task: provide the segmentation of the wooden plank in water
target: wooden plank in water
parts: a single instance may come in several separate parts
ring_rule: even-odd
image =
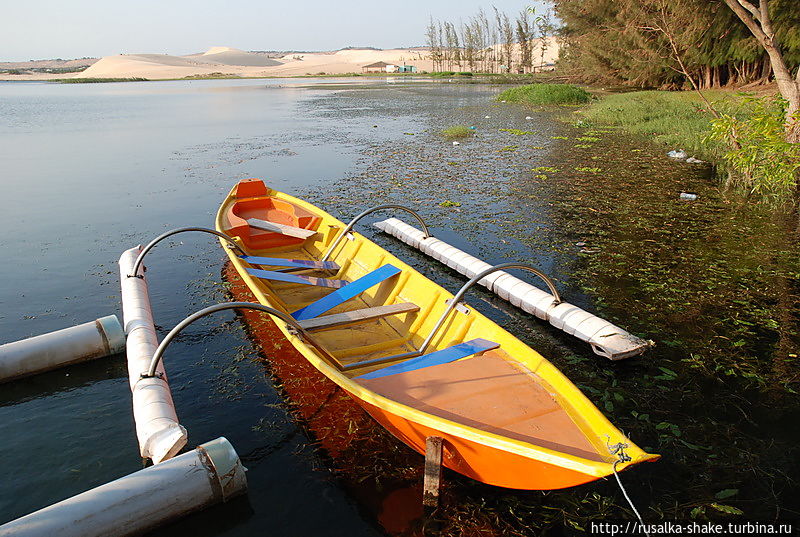
[[[267,231],[278,233],[289,236],[304,239],[311,237],[317,234],[316,231],[262,220],[254,218],[250,218],[246,220],[251,227]]]
[[[428,508],[435,508],[438,506],[442,469],[442,447],[443,439],[440,437],[432,436],[426,438],[426,446],[423,491],[423,505]]]
[[[326,328],[331,328],[381,318],[386,316],[419,311],[420,307],[412,303],[399,303],[394,304],[356,310],[299,321],[299,324],[305,329],[311,331]]]

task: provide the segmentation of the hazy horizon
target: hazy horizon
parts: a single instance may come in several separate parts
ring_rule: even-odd
[[[353,47],[369,47],[388,49],[426,45],[425,30],[431,18],[457,23],[467,20],[482,8],[492,17],[492,4],[513,18],[528,5],[542,10],[543,1],[495,0],[490,4],[474,0],[443,0],[433,4],[416,0],[369,6],[350,0],[334,3],[315,0],[299,3],[257,2],[250,0],[233,1],[226,4],[182,0],[166,3],[144,0],[134,5],[111,3],[89,0],[77,3],[65,3],[51,0],[10,3],[3,12],[7,27],[0,34],[0,61],[13,62],[61,58],[68,59],[142,53],[182,55],[203,52],[214,46],[225,46],[251,51],[325,51]]]

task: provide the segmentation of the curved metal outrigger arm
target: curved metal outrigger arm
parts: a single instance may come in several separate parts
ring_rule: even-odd
[[[248,255],[230,236],[212,229],[200,227],[184,227],[167,231],[154,239],[144,247],[136,259],[133,267],[132,274],[128,274],[127,277],[132,277],[143,278],[143,274],[139,274],[139,270],[146,254],[159,242],[168,237],[179,233],[193,231],[203,232],[213,234],[223,239],[228,243],[229,247],[238,251],[243,255]]]
[[[419,214],[414,210],[404,206],[395,204],[385,204],[370,208],[364,211],[351,220],[341,233],[337,237],[320,260],[327,261],[331,254],[340,243],[343,238],[347,235],[358,221],[369,214],[379,210],[390,209],[398,209],[403,210],[411,214],[418,220],[422,227],[424,232],[424,238],[428,238],[431,236],[427,226]]]
[[[509,269],[522,269],[533,273],[544,280],[553,296],[555,305],[562,303],[560,296],[551,279],[533,266],[522,263],[511,262],[492,266],[479,273],[465,283],[450,302],[427,337],[422,344],[419,350],[350,364],[343,366],[342,370],[346,371],[379,364],[396,361],[407,358],[412,358],[423,355],[434,338],[450,314],[462,300],[467,291],[486,276],[497,271]]]
[[[256,303],[246,302],[230,302],[213,305],[198,311],[187,317],[171,330],[158,346],[152,358],[148,371],[141,373],[140,378],[152,378],[158,376],[156,371],[166,349],[171,342],[184,328],[201,318],[216,312],[231,309],[250,309],[265,312],[283,321],[292,327],[301,337],[307,341],[321,353],[324,360],[334,367],[341,369],[339,362],[312,337],[302,327],[295,319],[288,314],[273,308]]]

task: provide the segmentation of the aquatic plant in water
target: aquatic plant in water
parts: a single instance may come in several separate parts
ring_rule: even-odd
[[[448,127],[442,130],[441,133],[445,138],[450,139],[456,139],[467,138],[473,136],[475,131],[466,126],[462,125]]]

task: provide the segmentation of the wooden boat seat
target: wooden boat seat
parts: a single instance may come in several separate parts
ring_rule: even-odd
[[[361,322],[365,322],[393,315],[416,312],[420,309],[416,304],[410,303],[400,303],[368,308],[364,308],[331,315],[327,315],[305,320],[298,321],[305,330],[310,331],[321,330],[331,328],[339,328],[343,326]]]
[[[548,390],[539,383],[540,378],[519,363],[506,361],[498,349],[466,360],[455,361],[371,379],[363,378],[355,379],[363,386],[383,396],[419,410],[465,425],[539,446],[597,461],[608,461],[594,447],[583,432]]]
[[[334,262],[328,261],[319,261],[303,259],[293,259],[253,256],[243,255],[239,257],[248,263],[254,265],[307,269],[334,270],[339,270],[340,266]]]
[[[261,230],[288,236],[305,240],[316,235],[317,231],[263,220],[255,218],[248,218],[246,223],[251,227]]]
[[[373,371],[355,378],[356,379],[371,379],[408,372],[418,369],[448,363],[499,347],[497,343],[480,338],[477,338],[472,340],[437,351],[433,352]]]
[[[349,283],[343,287],[308,305],[292,313],[292,316],[299,321],[314,318],[347,301],[359,295],[368,289],[400,273],[400,269],[391,265],[387,264]]]
[[[350,283],[344,280],[321,278],[301,275],[291,274],[284,272],[270,271],[259,269],[247,268],[246,271],[257,278],[282,282],[333,288],[339,289]]]

